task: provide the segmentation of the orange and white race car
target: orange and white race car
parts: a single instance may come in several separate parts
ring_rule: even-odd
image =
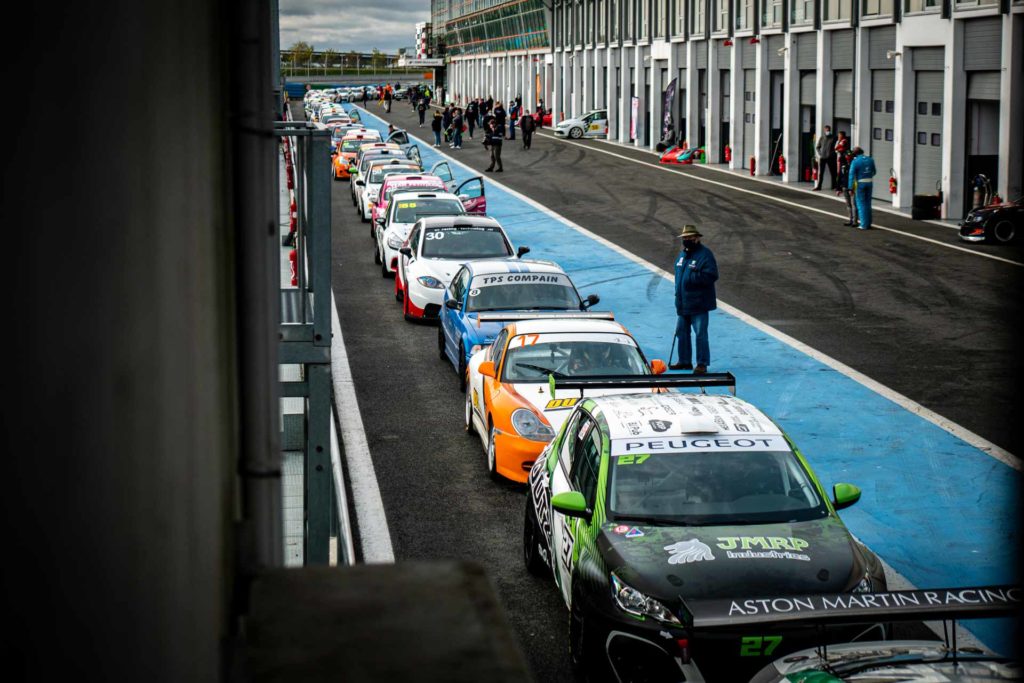
[[[374,130],[365,129],[360,131],[349,133],[342,138],[336,151],[332,156],[333,175],[335,180],[341,180],[350,178],[350,166],[355,160],[361,145],[381,141],[380,133]]]
[[[465,429],[479,435],[486,457],[487,470],[494,479],[501,477],[525,484],[534,462],[562,425],[584,392],[557,388],[557,379],[660,374],[667,370],[662,360],[647,361],[633,336],[620,324],[612,320],[612,313],[561,313],[524,313],[494,314],[509,321],[491,344],[473,355],[469,362],[465,414]],[[637,393],[638,389],[622,388],[586,389],[586,396]],[[554,393],[551,389],[552,376],[556,380]]]

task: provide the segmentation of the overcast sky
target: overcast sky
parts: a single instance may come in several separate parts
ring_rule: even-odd
[[[399,47],[413,47],[415,43],[415,24],[430,19],[430,0],[279,0],[281,49],[285,50],[298,41],[305,41],[318,50],[330,48],[339,51],[369,52],[375,47],[386,53],[395,53]]]

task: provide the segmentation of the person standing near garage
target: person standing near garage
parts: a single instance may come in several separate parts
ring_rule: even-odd
[[[835,170],[829,161],[834,160],[834,139],[833,139],[830,126],[826,125],[824,128],[823,134],[819,136],[815,144],[815,155],[817,160],[818,170],[818,176],[814,188],[815,191],[820,191],[823,183],[825,170],[829,170],[830,180],[833,186],[836,181],[835,174]]]
[[[503,137],[505,137],[507,133],[506,129],[507,113],[502,103],[499,100],[494,106],[493,114],[495,122],[499,131],[502,133]]]
[[[488,124],[487,132],[485,136],[484,145],[490,149],[491,163],[485,170],[487,172],[503,172],[503,168],[501,158],[501,149],[504,137],[504,132],[502,128],[498,126],[496,119],[491,119]]]
[[[520,120],[520,126],[522,133],[523,145],[523,149],[526,150],[530,149],[532,142],[532,137],[536,126],[536,122],[533,116],[529,114],[524,114]]]
[[[456,108],[453,113],[452,124],[452,141],[451,148],[456,149],[461,149],[463,122],[463,118],[462,109]]]
[[[478,106],[476,100],[471,99],[467,105],[465,113],[465,119],[469,137],[473,139],[473,133],[478,121]]]
[[[678,361],[669,367],[674,370],[693,370],[695,374],[705,374],[710,363],[710,354],[708,334],[709,311],[717,309],[715,283],[719,277],[717,262],[711,250],[700,242],[702,235],[695,225],[685,225],[680,236],[683,241],[683,251],[679,254],[675,266],[675,302],[677,313],[676,337],[678,352]],[[691,343],[691,330],[695,337],[696,355],[696,366],[692,366],[693,350]]]
[[[856,207],[860,222],[860,229],[865,230],[870,229],[872,224],[872,213],[871,200],[873,189],[873,178],[876,174],[876,168],[873,159],[864,153],[863,149],[858,146],[853,149],[853,160],[850,165],[848,187],[855,191]]]
[[[425,101],[421,96],[417,101],[416,109],[418,116],[419,122],[419,126],[422,127],[425,121],[425,116],[427,109]]]
[[[854,193],[849,187],[849,172],[852,155],[848,150],[838,155],[837,162],[837,179],[840,189],[839,191],[843,197],[846,203],[849,215],[848,221],[842,225],[855,227],[858,225],[856,204],[854,200]]]
[[[435,110],[431,124],[431,129],[434,135],[435,141],[433,147],[440,147],[441,141],[441,133],[443,126],[442,114]]]

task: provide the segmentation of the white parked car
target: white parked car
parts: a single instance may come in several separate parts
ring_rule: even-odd
[[[405,245],[415,223],[422,218],[430,216],[456,216],[466,214],[465,207],[456,195],[446,192],[442,187],[434,188],[407,188],[396,191],[390,199],[386,215],[379,218],[375,226],[376,261],[381,264],[382,277],[394,276],[397,272],[401,246]]]
[[[369,163],[366,174],[360,177],[355,183],[357,195],[357,208],[362,222],[369,222],[372,215],[373,205],[376,201],[382,184],[386,176],[399,173],[408,174],[421,172],[422,168],[418,163],[406,158],[393,158],[376,160]]]
[[[608,123],[607,110],[603,109],[587,112],[579,117],[567,119],[558,123],[554,128],[554,135],[561,137],[567,137],[575,139],[586,138],[606,138],[608,131]]]

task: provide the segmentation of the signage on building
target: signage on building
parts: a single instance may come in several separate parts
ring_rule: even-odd
[[[438,67],[444,65],[444,58],[405,58],[399,60],[398,65],[400,67]]]

